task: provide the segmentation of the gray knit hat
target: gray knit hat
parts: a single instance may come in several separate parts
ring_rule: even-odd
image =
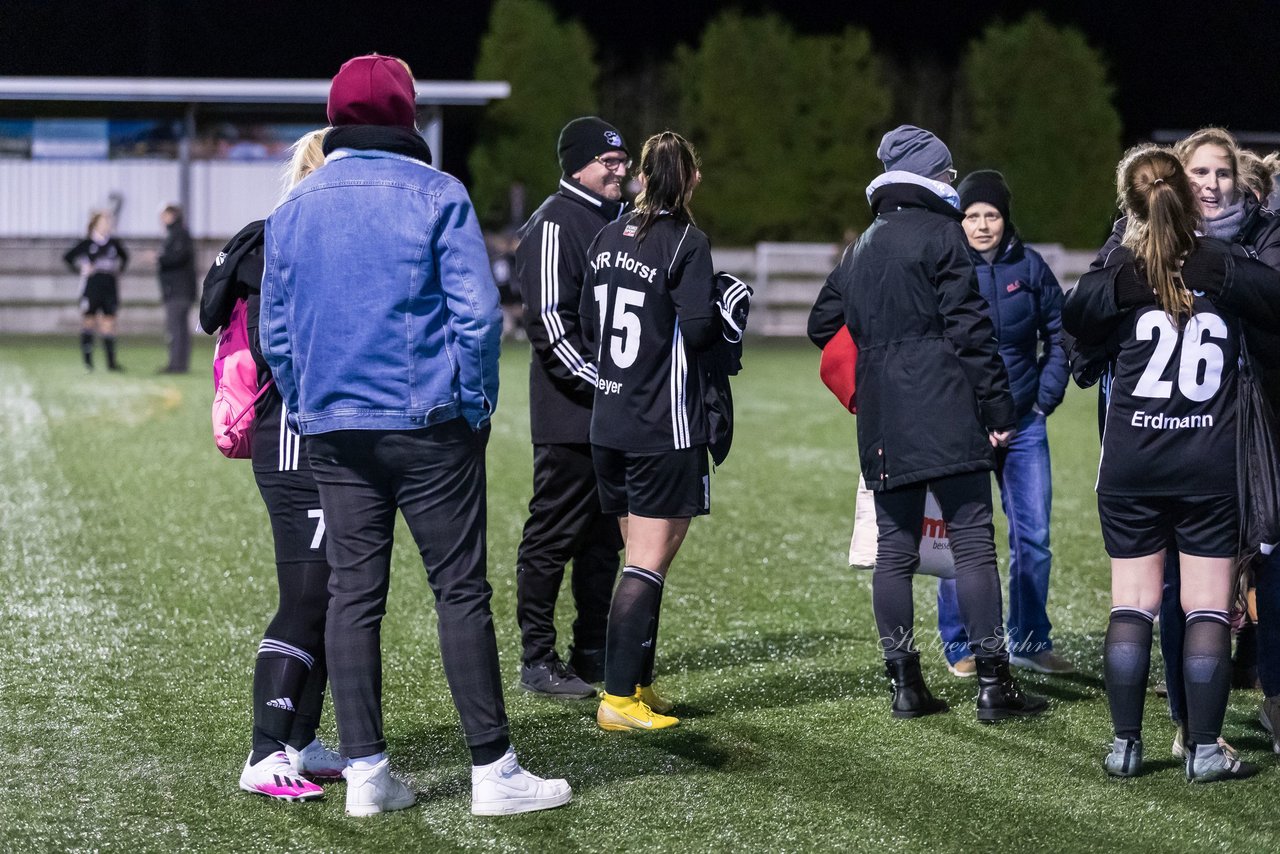
[[[933,179],[952,168],[952,156],[946,145],[932,133],[912,125],[902,125],[885,134],[877,151],[877,156],[883,163],[886,171],[906,171],[926,178]]]

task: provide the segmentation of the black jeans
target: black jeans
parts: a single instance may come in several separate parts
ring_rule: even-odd
[[[486,517],[484,447],[488,432],[474,434],[462,419],[415,431],[342,431],[308,436],[306,444],[325,515],[328,559],[332,569],[326,632],[327,660],[342,753],[355,758],[384,751],[381,703],[380,623],[385,615],[396,510],[401,510],[419,549],[436,602],[440,647],[446,676],[469,747],[507,738],[508,731],[490,603],[491,590],[486,577]]]
[[[990,472],[983,471],[956,475],[874,493],[878,532],[877,558],[873,578],[873,608],[886,661],[915,655],[912,579],[918,566],[926,488],[931,488],[942,510],[956,568],[956,590],[960,615],[973,654],[979,657],[1007,657],[1002,619],[1002,605],[994,542]]]
[[[577,649],[604,650],[608,616],[623,543],[616,517],[601,514],[590,444],[540,444],[534,446],[533,469],[533,494],[517,557],[517,618],[522,634],[524,664],[531,665],[552,659],[556,654],[555,607],[567,563],[573,562],[571,582],[577,614],[573,627],[573,641]]]

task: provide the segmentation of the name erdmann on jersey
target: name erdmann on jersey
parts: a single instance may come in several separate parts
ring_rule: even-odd
[[[1134,412],[1130,422],[1132,427],[1166,430],[1211,427],[1215,424],[1212,414],[1186,416],[1179,418],[1166,416],[1162,413],[1148,414],[1144,411],[1140,410]]]

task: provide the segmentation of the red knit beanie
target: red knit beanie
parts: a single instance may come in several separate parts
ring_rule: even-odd
[[[415,128],[415,95],[413,79],[401,61],[395,57],[379,55],[368,55],[353,58],[344,63],[332,81],[328,99],[327,114],[330,125],[371,125]]]

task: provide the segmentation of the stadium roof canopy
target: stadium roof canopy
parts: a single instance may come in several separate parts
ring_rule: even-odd
[[[66,77],[0,77],[0,101],[144,102],[186,104],[324,104],[327,100],[330,80],[277,80],[255,79]],[[420,81],[416,82],[418,105],[479,105],[510,97],[510,84],[504,81]]]

